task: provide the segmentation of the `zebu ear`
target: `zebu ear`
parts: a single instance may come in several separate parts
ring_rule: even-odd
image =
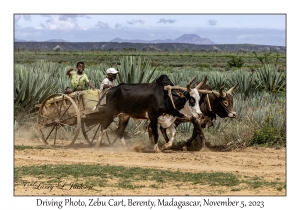
[[[191,92],[191,88],[190,87],[192,83],[196,77],[196,76],[192,79],[191,79],[187,85],[187,91],[190,92]]]
[[[207,78],[207,76],[205,76],[205,77],[195,88],[199,90],[202,85],[205,84],[206,84]]]
[[[232,95],[232,91],[240,84],[238,82],[237,84],[228,90],[227,93],[228,94]]]
[[[223,91],[224,87],[225,86],[222,86],[219,91],[220,94],[222,98],[225,98],[226,96],[226,92]]]

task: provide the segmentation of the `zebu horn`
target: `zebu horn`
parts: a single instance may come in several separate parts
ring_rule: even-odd
[[[164,90],[178,90],[187,91],[187,89],[182,87],[177,86],[173,86],[167,85],[168,86],[164,86]]]
[[[227,91],[227,94],[231,94],[232,96],[232,91],[237,87],[239,83],[236,84],[236,85],[231,88]]]
[[[226,92],[223,91],[224,86],[222,86],[219,91],[220,94],[222,98],[225,98],[226,96]]]
[[[190,87],[192,83],[196,77],[196,76],[192,79],[191,79],[187,85],[187,91],[190,92],[191,92],[191,88]]]
[[[212,93],[218,97],[220,96],[220,93],[215,91],[212,91]]]
[[[207,78],[207,76],[205,76],[205,78],[194,88],[197,88],[199,90],[202,85],[205,84],[206,84]]]
[[[201,89],[197,91],[200,93],[198,94],[209,94],[213,93],[213,91],[205,89],[206,90]]]

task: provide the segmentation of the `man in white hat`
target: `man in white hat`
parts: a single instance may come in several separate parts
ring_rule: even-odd
[[[107,74],[107,78],[104,79],[101,84],[100,89],[101,90],[103,91],[107,89],[108,88],[110,88],[116,86],[115,82],[113,81],[115,80],[117,75],[119,72],[114,68],[109,68],[109,70],[108,68],[106,72]]]
[[[107,76],[108,77],[104,79],[101,84],[100,89],[102,91],[100,97],[101,99],[102,95],[102,94],[106,94],[106,90],[109,88],[116,86],[115,82],[113,81],[115,80],[117,75],[119,72],[114,68],[110,68],[106,70]],[[100,105],[105,105],[106,103],[106,96],[101,100]],[[127,131],[125,131],[124,136],[125,139],[130,139],[131,137],[129,136]]]

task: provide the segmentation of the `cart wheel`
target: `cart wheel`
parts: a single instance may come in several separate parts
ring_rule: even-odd
[[[82,131],[83,135],[84,136],[86,140],[89,144],[91,146],[92,146],[95,139],[96,141],[99,136],[98,134],[99,134],[101,126],[101,123],[98,123],[91,125],[87,123],[83,120],[81,124]],[[108,132],[106,132],[106,135],[108,146],[110,146],[114,144],[116,142],[117,138],[112,142],[111,141],[108,135]]]
[[[40,107],[37,121],[38,125],[38,130],[41,138],[44,144],[53,147],[62,147],[64,148],[73,145],[79,134],[80,130],[81,122],[80,111],[77,105],[72,98],[65,94],[61,94],[57,93],[49,96],[43,102]]]
[[[93,144],[93,141],[97,139],[98,137],[99,131],[100,133],[101,124],[99,123],[94,124],[90,125],[88,124],[83,120],[81,124],[81,127],[83,135],[90,146],[94,145]]]

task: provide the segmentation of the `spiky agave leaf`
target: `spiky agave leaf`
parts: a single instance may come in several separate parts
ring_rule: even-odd
[[[260,68],[257,75],[258,78],[263,85],[265,90],[269,91],[274,93],[282,91],[285,91],[286,83],[284,72],[278,72],[278,68],[276,66],[264,65],[264,67]]]
[[[53,72],[57,72],[58,65],[46,63],[45,62],[43,66],[40,61],[38,64],[29,65],[24,68],[19,68],[19,66],[15,66],[15,78],[18,78],[14,81],[15,85],[15,89],[14,101],[15,107],[19,107],[23,108],[26,112],[30,112],[34,108],[36,104],[41,102],[40,98],[44,98],[53,93],[57,91],[57,78]]]

